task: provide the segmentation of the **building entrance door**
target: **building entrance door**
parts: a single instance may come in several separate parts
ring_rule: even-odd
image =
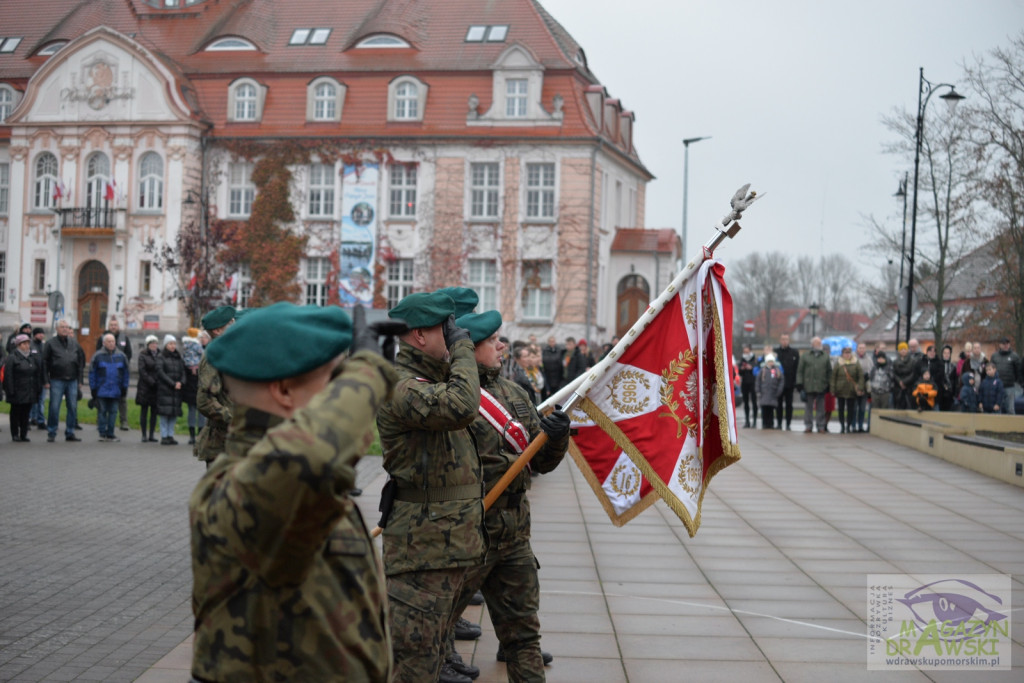
[[[621,279],[617,288],[616,336],[622,337],[640,317],[646,309],[650,301],[650,288],[645,278],[636,274],[630,274]]]
[[[84,350],[88,362],[95,351],[97,341],[102,333],[106,329],[109,300],[109,275],[106,267],[100,261],[89,261],[82,269],[79,276],[78,318],[80,327],[77,340]]]

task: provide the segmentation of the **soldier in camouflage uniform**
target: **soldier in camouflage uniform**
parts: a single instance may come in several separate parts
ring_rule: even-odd
[[[250,315],[208,346],[209,363],[221,372],[236,402],[224,455],[217,459],[199,482],[189,501],[192,534],[194,637],[192,675],[198,681],[391,681],[392,669],[385,586],[379,560],[360,513],[347,493],[355,484],[355,463],[372,441],[371,422],[396,381],[394,370],[377,354],[376,334],[368,331],[357,313],[352,358],[342,363],[338,356],[353,340],[352,323],[338,307],[316,308],[279,303]]]
[[[530,507],[526,493],[531,485],[530,470],[524,469],[484,515],[488,546],[483,564],[470,570],[456,609],[460,614],[476,590],[482,590],[507,668],[508,681],[544,682],[544,665],[553,658],[540,650],[538,563],[530,545]],[[475,352],[481,385],[522,427],[531,441],[543,431],[548,435],[548,441],[530,462],[530,468],[539,473],[551,472],[560,464],[568,447],[570,419],[559,409],[541,418],[525,390],[514,382],[501,376],[503,344],[497,335],[503,319],[498,311],[458,317],[456,324],[469,330],[476,347]],[[492,488],[519,455],[504,437],[483,415],[478,415],[470,429],[472,437],[482,461],[487,491]]]
[[[228,427],[232,419],[232,402],[227,392],[219,372],[208,363],[204,352],[199,366],[197,382],[197,407],[201,414],[207,418],[207,422],[200,431],[194,447],[194,457],[207,463],[207,467],[223,451]],[[225,332],[235,319],[236,313],[235,308],[228,306],[222,306],[206,314],[202,320],[203,327],[213,340]]]
[[[399,378],[392,398],[380,411],[377,420],[385,467],[395,488],[394,504],[383,533],[383,553],[394,644],[395,680],[400,683],[434,682],[440,674],[445,637],[454,621],[453,605],[461,589],[467,567],[478,565],[484,552],[481,464],[468,432],[479,407],[479,377],[469,332],[454,325],[454,300],[442,293],[414,293],[404,298],[388,315],[405,320],[411,330],[400,339],[396,368]]]

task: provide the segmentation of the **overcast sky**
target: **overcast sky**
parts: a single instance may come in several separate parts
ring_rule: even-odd
[[[688,252],[692,252],[712,234],[710,228],[726,211],[731,193],[746,181],[766,196],[748,211],[741,233],[718,251],[725,264],[752,251],[786,250],[796,254],[847,253],[866,275],[877,273],[879,263],[857,250],[866,240],[865,215],[900,222],[902,205],[892,196],[909,164],[882,152],[882,144],[893,137],[880,121],[896,107],[916,111],[919,66],[932,83],[957,83],[965,59],[1009,44],[1011,36],[1024,28],[1024,0],[863,0],[859,2],[720,0],[540,0],[584,48],[590,67],[610,93],[636,114],[635,143],[644,164],[657,177],[647,187],[646,228],[682,226],[684,138],[713,136],[689,147]],[[946,105],[933,96],[928,113]]]

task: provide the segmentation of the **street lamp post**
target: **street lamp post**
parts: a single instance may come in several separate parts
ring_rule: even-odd
[[[922,142],[925,110],[932,94],[940,88],[950,88],[949,92],[939,96],[951,106],[955,106],[958,101],[965,97],[956,92],[953,84],[933,84],[923,77],[923,66],[919,70],[919,97],[916,122],[915,145],[914,178],[912,208],[910,253],[908,258],[909,264],[908,286],[905,305],[906,309],[906,342],[910,340],[911,332],[912,305],[913,297],[917,207],[920,155],[922,146]]]
[[[812,317],[812,338],[816,336],[816,321],[820,308],[817,303],[812,303],[808,308],[810,313]]]
[[[701,136],[682,140],[684,147],[684,180],[683,203],[683,210],[681,234],[683,264],[685,265],[688,261],[687,242],[687,226],[688,204],[688,156],[690,144],[698,142],[703,140],[710,139],[710,136]]]
[[[903,202],[903,216],[901,242],[900,261],[899,286],[898,291],[902,293],[904,281],[904,270],[906,259],[906,233],[908,197],[907,189],[909,173],[905,173],[904,179],[900,183],[897,191],[894,196],[902,198]],[[896,346],[899,343],[902,309],[897,304],[896,341]]]

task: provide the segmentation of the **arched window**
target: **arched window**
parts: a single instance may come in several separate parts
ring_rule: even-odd
[[[256,87],[249,83],[243,83],[235,87],[235,114],[234,119],[238,121],[255,121],[257,118],[256,114],[257,108],[257,94]]]
[[[163,176],[164,172],[162,158],[156,152],[148,152],[142,156],[139,168],[138,208],[142,210],[155,211],[162,209],[163,191]]]
[[[241,38],[230,37],[219,39],[210,44],[205,51],[246,51],[257,50],[256,46],[247,40]]]
[[[15,91],[11,87],[4,85],[0,85],[0,122],[3,122],[12,112],[17,103]]]
[[[395,101],[394,118],[398,120],[416,120],[419,118],[418,111],[418,89],[416,84],[408,80],[397,85],[395,92]]]
[[[322,83],[316,86],[314,97],[314,120],[335,120],[337,91],[336,87],[331,83]]]
[[[97,152],[89,157],[86,164],[86,207],[98,208],[103,206],[108,183],[110,179],[110,165],[109,160],[105,154]]]
[[[52,208],[55,204],[54,192],[57,185],[58,163],[56,157],[50,153],[43,153],[37,158],[35,166],[34,200],[32,205],[37,209]]]

